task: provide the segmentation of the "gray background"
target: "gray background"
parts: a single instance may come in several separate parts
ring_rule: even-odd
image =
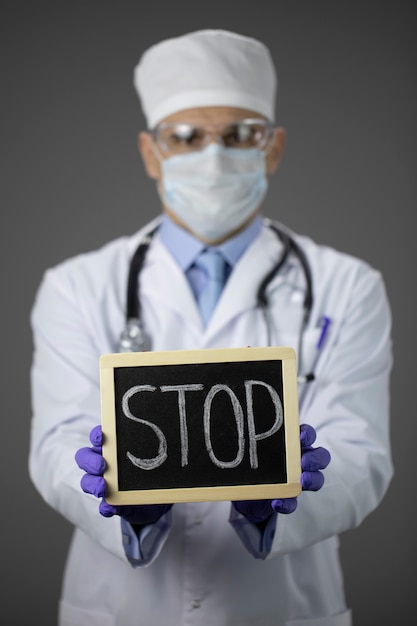
[[[416,431],[412,386],[415,358],[414,227],[416,145],[415,32],[413,2],[270,1],[145,3],[138,1],[78,0],[3,3],[1,19],[1,186],[2,370],[1,381],[2,409],[1,429],[2,525],[1,566],[3,575],[1,621],[8,626],[32,624],[54,625],[63,565],[71,531],[70,525],[44,503],[29,481],[27,470],[30,416],[29,371],[32,347],[28,313],[44,269],[80,252],[93,249],[118,236],[132,232],[160,210],[152,183],[146,179],[136,148],[136,135],[144,123],[132,85],[132,70],[144,48],[162,38],[205,27],[226,28],[263,39],[272,50],[280,78],[277,121],[288,129],[288,144],[282,165],[273,182],[264,212],[321,242],[364,258],[383,272],[394,314],[395,367],[392,380],[392,439],[396,474],[383,504],[357,529],[341,537],[348,603],[354,608],[355,626],[382,626],[398,623],[414,613],[414,519],[411,513],[414,479],[412,463]]]

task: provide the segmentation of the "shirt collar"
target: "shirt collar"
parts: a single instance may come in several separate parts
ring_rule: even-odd
[[[208,246],[196,238],[188,232],[176,224],[165,214],[162,217],[161,225],[158,232],[159,238],[173,256],[183,271],[187,271],[202,251],[207,248],[219,250],[231,267],[234,267],[243,253],[249,245],[253,242],[260,232],[262,227],[262,219],[259,214],[239,233],[217,246]]]

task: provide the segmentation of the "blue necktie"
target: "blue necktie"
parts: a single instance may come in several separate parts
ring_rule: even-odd
[[[216,305],[224,285],[225,281],[225,271],[226,263],[222,255],[216,251],[205,250],[200,254],[195,263],[196,266],[204,271],[207,276],[207,282],[198,298],[198,304],[204,323],[207,324]]]

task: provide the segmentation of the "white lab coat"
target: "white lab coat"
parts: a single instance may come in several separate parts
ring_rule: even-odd
[[[380,274],[361,261],[296,236],[308,259],[313,276],[314,302],[309,325],[304,334],[301,373],[309,373],[315,362],[316,381],[308,384],[300,402],[300,421],[312,424],[318,432],[318,444],[329,448],[333,459],[325,471],[326,483],[319,492],[302,492],[295,514],[279,516],[270,557],[258,561],[249,554],[229,522],[229,502],[178,504],[172,509],[172,527],[160,541],[151,565],[133,568],[125,558],[119,517],[106,519],[99,515],[97,499],[80,491],[81,472],[73,460],[77,449],[88,444],[89,430],[100,422],[99,377],[99,355],[117,351],[117,344],[124,322],[128,263],[141,237],[142,231],[129,238],[120,238],[97,251],[71,259],[46,272],[32,312],[35,346],[32,374],[33,412],[30,458],[30,476],[46,501],[76,526],[67,563],[60,607],[60,626],[256,626],[350,626],[352,617],[345,603],[338,553],[338,534],[357,525],[380,503],[392,476],[388,419],[388,392],[391,363],[390,312]],[[279,256],[280,242],[267,226],[240,259],[225,288],[208,328],[204,331],[192,293],[181,271],[156,234],[139,280],[144,324],[151,336],[154,350],[255,346],[266,346],[267,332],[264,319],[256,304],[257,287]],[[273,344],[297,347],[305,282],[298,260],[292,257],[268,288]],[[322,314],[332,318],[328,339],[317,360],[318,322]]]

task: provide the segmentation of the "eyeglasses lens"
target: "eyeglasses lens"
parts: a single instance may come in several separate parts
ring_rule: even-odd
[[[249,149],[254,148],[263,149],[271,133],[272,127],[269,123],[263,120],[242,120],[223,127],[217,131],[214,131],[184,123],[172,123],[162,124],[154,130],[154,138],[163,150],[169,154],[176,154],[201,150],[213,139],[221,142],[227,148]]]

